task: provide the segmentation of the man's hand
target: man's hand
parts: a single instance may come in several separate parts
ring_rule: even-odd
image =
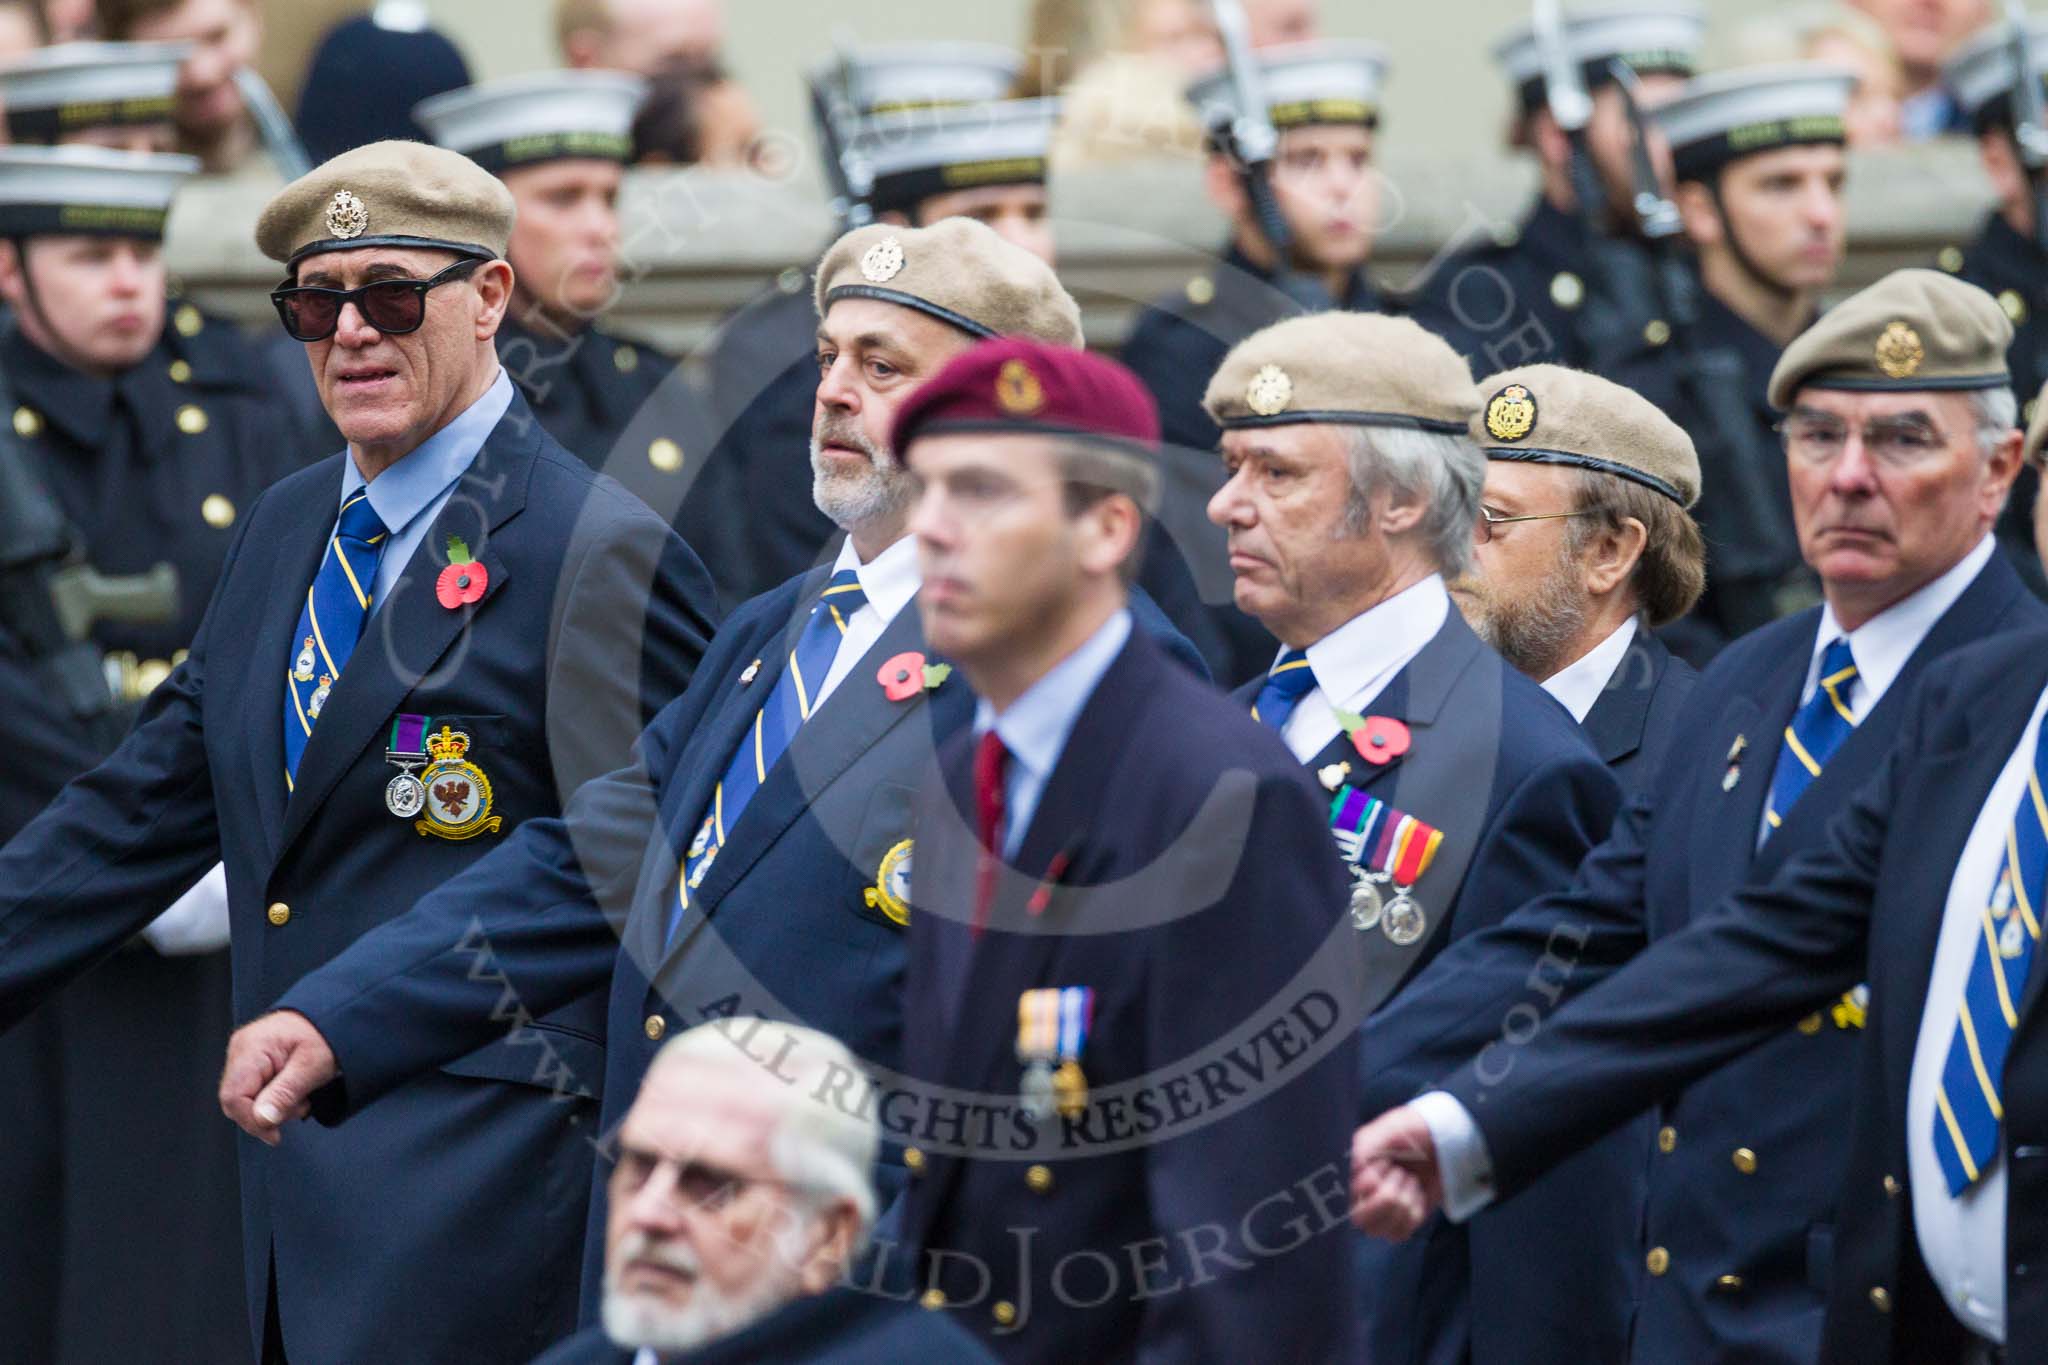
[[[294,1011],[276,1011],[256,1019],[232,1034],[218,1096],[223,1112],[243,1130],[269,1145],[278,1146],[283,1123],[308,1116],[311,1095],[338,1075],[338,1063],[324,1038],[306,1017]]]
[[[1431,1133],[1423,1117],[1410,1105],[1387,1111],[1355,1133],[1352,1148],[1351,1221],[1363,1232],[1390,1241],[1404,1241],[1443,1204],[1444,1192]]]

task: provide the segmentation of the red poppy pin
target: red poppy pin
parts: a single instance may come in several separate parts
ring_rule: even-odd
[[[927,664],[923,653],[909,651],[897,655],[884,662],[876,675],[886,698],[894,703],[907,700],[921,692],[937,688],[950,676],[952,666],[942,663]]]
[[[480,600],[488,587],[488,572],[486,566],[473,558],[465,542],[460,537],[450,536],[447,543],[449,561],[436,579],[436,598],[443,607],[451,610]]]
[[[1360,756],[1376,765],[1383,765],[1405,754],[1410,748],[1411,732],[1405,724],[1397,719],[1381,716],[1363,716],[1339,710],[1335,715]]]

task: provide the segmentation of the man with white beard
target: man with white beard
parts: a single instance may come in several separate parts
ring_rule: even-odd
[[[1633,391],[1595,375],[1549,364],[1506,371],[1481,382],[1485,403],[1471,424],[1471,437],[1489,457],[1471,574],[1452,584],[1453,598],[1480,636],[1569,710],[1626,791],[1654,773],[1697,675],[1650,633],[1689,612],[1705,584],[1703,537],[1688,511],[1699,495],[1700,469],[1691,439],[1653,404]]]
[[[742,605],[725,621],[686,689],[640,736],[633,764],[581,787],[559,820],[529,821],[485,859],[303,980],[232,1040],[220,1098],[229,1118],[267,1142],[296,1116],[339,1124],[388,1091],[505,1033],[504,986],[531,1015],[610,983],[601,1132],[611,1132],[669,1029],[740,1013],[802,1022],[840,1039],[870,1067],[896,1069],[912,852],[911,805],[937,741],[969,724],[974,698],[927,650],[913,599],[920,582],[915,542],[907,535],[911,482],[887,451],[889,426],[900,405],[949,359],[988,335],[1020,335],[1067,347],[1081,344],[1078,307],[1045,263],[974,221],[955,217],[926,228],[866,227],[845,235],[823,257],[816,276],[818,382],[812,440],[814,498],[847,535],[834,560]],[[584,1246],[583,1324],[594,1322],[603,1248],[605,1169],[599,1165]],[[1192,668],[1201,662],[1155,605],[1134,593],[1133,619]],[[909,1176],[895,1155],[876,1170],[885,1205]],[[503,978],[475,968],[480,934]]]
[[[949,1317],[838,1283],[867,1240],[877,1210],[869,1176],[880,1138],[872,1107],[818,1099],[858,1070],[843,1044],[814,1030],[737,1018],[696,1027],[663,1045],[618,1133],[610,1189],[601,1326],[561,1342],[536,1365],[705,1365],[713,1361],[990,1360],[985,1351]]]

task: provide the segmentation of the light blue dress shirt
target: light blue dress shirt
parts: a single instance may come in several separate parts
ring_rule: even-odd
[[[372,592],[372,611],[379,607],[408,565],[461,478],[510,407],[513,395],[512,382],[501,366],[493,383],[476,401],[368,484],[368,500],[389,532],[380,556]],[[352,457],[344,459],[344,476],[336,509],[345,501],[366,484]],[[472,553],[481,554],[481,545],[470,545]]]
[[[992,726],[1009,752],[1004,795],[1003,851],[1005,860],[1014,861],[1043,792],[1081,711],[1130,636],[1132,620],[1128,609],[1120,609],[1081,645],[1024,692],[999,717],[986,699],[978,702],[973,729],[977,742]]]

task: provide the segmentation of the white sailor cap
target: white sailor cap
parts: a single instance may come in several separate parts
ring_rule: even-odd
[[[1961,110],[1980,131],[1989,125],[2011,122],[2015,73],[2011,24],[2000,22],[1985,26],[1943,63],[1942,78]],[[2037,77],[2048,76],[2048,16],[2036,16],[2027,20],[2028,53]]]
[[[1375,43],[1351,40],[1323,40],[1266,47],[1255,52],[1260,90],[1272,125],[1277,129],[1313,124],[1345,123],[1377,126],[1382,91],[1390,67],[1386,49]],[[1231,122],[1239,115],[1236,86],[1228,65],[1200,78],[1188,87],[1187,98],[1197,107],[1205,127],[1213,130]]]
[[[1650,112],[1671,143],[1677,177],[1682,180],[1701,180],[1739,158],[1788,146],[1822,144],[1842,145],[1845,141],[1844,113],[1858,78],[1852,69],[1821,62],[1799,62],[1735,69],[1695,78],[1675,97]]]
[[[1048,151],[1058,118],[1059,100],[1050,98],[1009,100],[897,110],[861,120],[850,143],[853,155],[863,160],[872,178],[869,199],[875,210],[909,212],[932,195],[993,185],[1044,184],[1047,178]]]
[[[189,156],[145,154],[83,146],[14,146],[0,148],[0,238],[15,239],[44,234],[117,236],[161,240],[170,205],[181,183],[201,169],[198,159]]]
[[[850,88],[844,92],[856,114],[867,116],[900,110],[992,102],[1004,99],[1015,86],[1023,63],[1019,53],[996,45],[960,42],[916,42],[855,48],[842,59],[836,57],[812,67],[806,77],[814,93],[836,88],[843,76]]]
[[[1688,0],[1672,0],[1658,4],[1637,3],[1575,9],[1562,15],[1561,34],[1568,58],[1577,63],[1587,90],[1596,89],[1612,80],[1610,65],[1617,60],[1639,75],[1657,73],[1691,76],[1697,68],[1706,33],[1706,17],[1703,7]],[[1520,27],[1494,44],[1494,58],[1517,89],[1525,108],[1540,108],[1546,100],[1547,60],[1533,24]]]
[[[563,70],[513,77],[466,87],[431,97],[414,106],[413,117],[438,145],[462,153],[494,174],[537,162],[570,158],[599,159],[626,163],[632,161],[632,122],[647,92],[648,81],[629,73],[597,70]]]
[[[36,50],[0,68],[0,104],[4,104],[7,136],[14,143],[53,144],[92,129],[168,123],[172,119],[179,68],[193,50],[193,44],[164,42],[139,43],[86,41],[61,44]]]

